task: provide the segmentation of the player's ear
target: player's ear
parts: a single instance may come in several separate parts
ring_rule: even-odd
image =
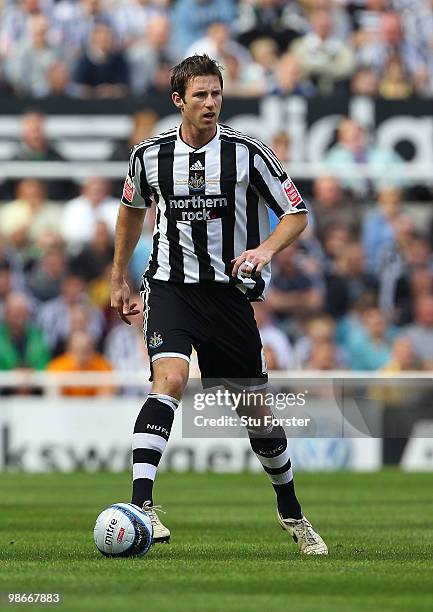
[[[175,105],[179,110],[183,110],[184,104],[184,100],[183,102],[182,98],[178,92],[173,92],[172,95],[172,100]]]

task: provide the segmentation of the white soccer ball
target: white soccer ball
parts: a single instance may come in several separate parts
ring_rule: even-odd
[[[153,528],[150,520],[147,515],[138,506],[128,503],[115,503],[103,511],[97,518],[94,530],[94,540],[97,548],[104,556],[113,557],[126,557],[141,556],[147,553],[151,546],[153,538]]]

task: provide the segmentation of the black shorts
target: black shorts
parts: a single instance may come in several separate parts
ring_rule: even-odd
[[[143,330],[151,363],[160,358],[167,357],[181,357],[189,362],[192,348],[196,349],[203,386],[208,387],[228,381],[235,385],[246,386],[250,388],[265,386],[268,379],[261,339],[255,320],[252,306],[242,292],[231,284],[212,282],[205,282],[192,284],[179,284],[151,279],[144,279],[141,292],[144,304]]]

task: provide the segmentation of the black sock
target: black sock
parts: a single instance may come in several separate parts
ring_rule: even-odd
[[[261,463],[269,478],[275,491],[277,498],[277,506],[282,518],[291,518],[300,519],[302,515],[301,507],[295,493],[291,463],[287,446],[287,439],[283,428],[279,425],[273,427],[271,431],[259,434],[255,432],[248,432],[252,449]]]
[[[176,399],[166,395],[151,393],[141,409],[135,424],[133,438],[133,480],[132,503],[142,508],[144,502],[148,501],[153,505],[153,486],[160,460],[169,438],[175,411],[179,403]]]

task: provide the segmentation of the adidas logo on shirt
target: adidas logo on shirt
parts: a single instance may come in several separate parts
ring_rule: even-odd
[[[203,165],[201,164],[200,160],[197,160],[190,168],[190,170],[193,170],[200,171],[205,169]]]

